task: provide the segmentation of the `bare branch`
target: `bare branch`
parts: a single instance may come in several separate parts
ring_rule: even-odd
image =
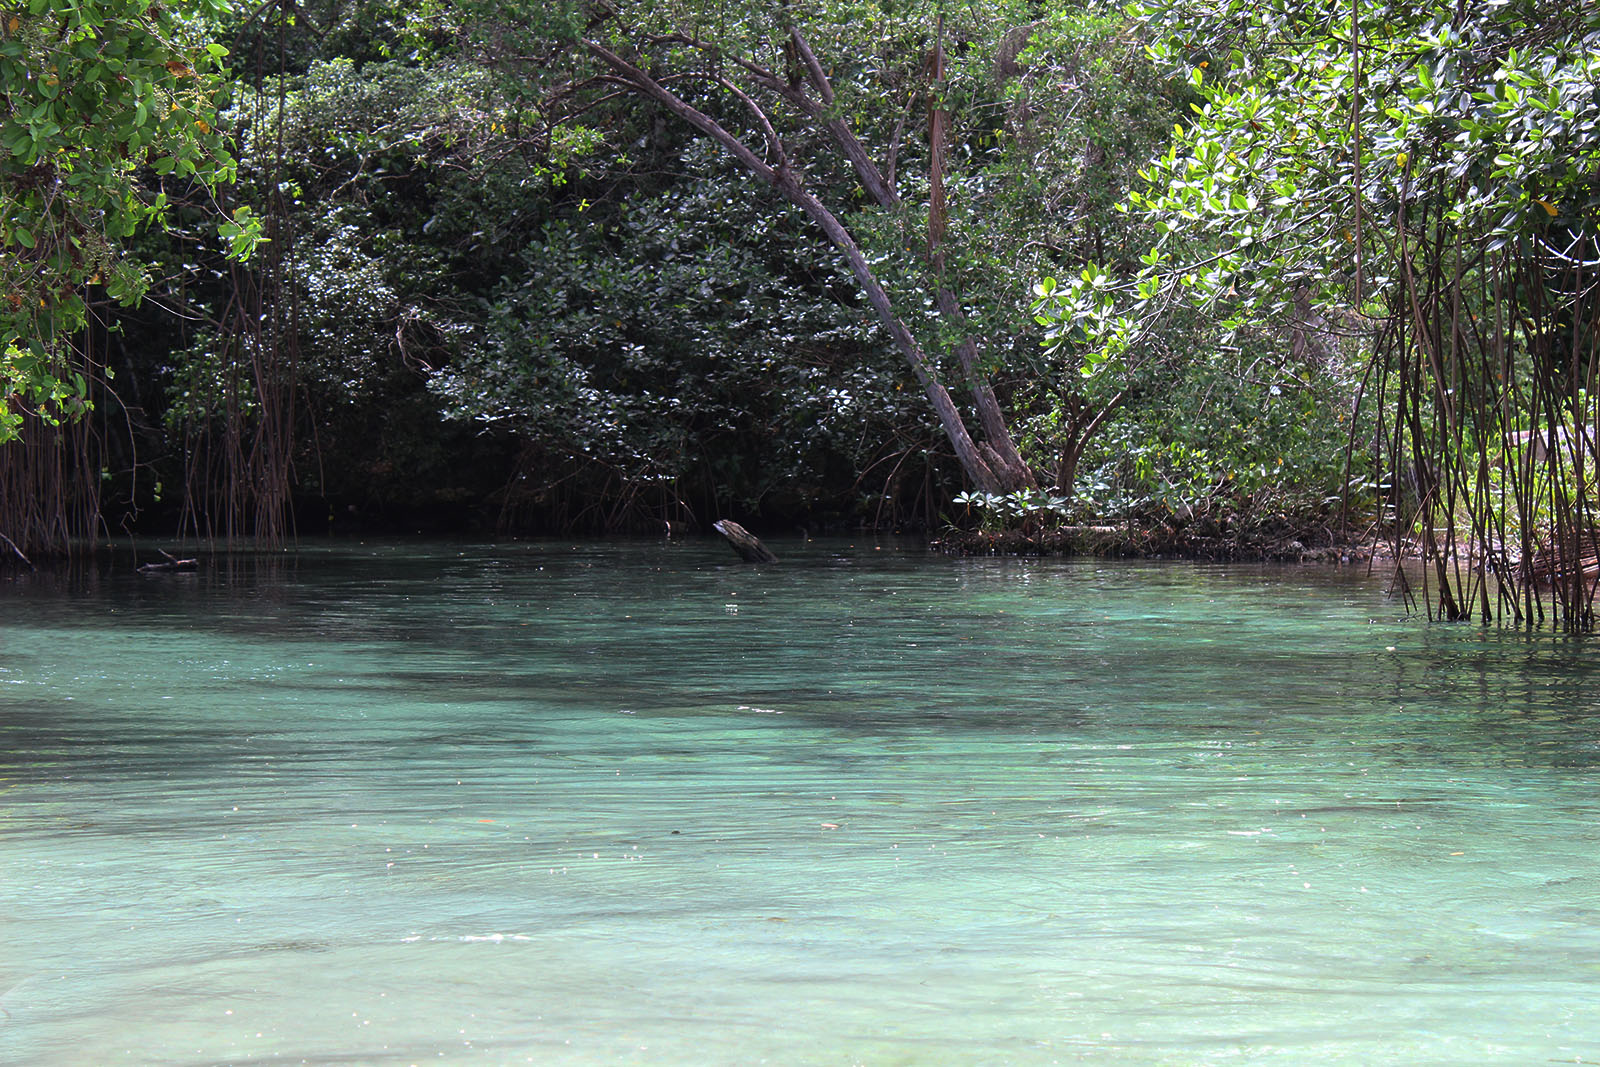
[[[692,106],[664,86],[660,82],[595,40],[585,39],[584,46],[591,54],[611,68],[635,91],[660,103],[677,117],[722,146],[757,177],[772,184],[778,184],[779,172],[762,159],[739,138],[733,135],[712,118]]]
[[[707,72],[689,72],[668,78],[659,79],[663,84],[669,81],[696,79],[708,81],[725,89],[743,103],[760,127],[767,142],[776,166],[781,170],[788,169],[788,160],[781,139],[763,109],[746,93],[734,83],[724,76]]]
[[[778,96],[808,118],[826,133],[850,163],[867,194],[876,203],[884,207],[897,207],[900,199],[891,182],[887,181],[846,121],[828,114],[827,106],[810,97],[802,88],[794,87],[770,70],[743,57],[735,55],[725,56],[711,43],[682,34],[673,34],[650,39],[652,43],[676,43],[725,58],[747,73],[757,86]],[[810,62],[817,62],[807,47],[805,54],[810,55]],[[832,90],[830,86],[827,96],[831,104]]]
[[[718,76],[717,82],[744,103],[761,128],[767,140],[776,165],[780,171],[788,170],[788,160],[779,136],[764,112],[753,99],[727,78]]]

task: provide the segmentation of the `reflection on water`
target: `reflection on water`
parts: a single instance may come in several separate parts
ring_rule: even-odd
[[[777,567],[740,567],[721,545],[348,546],[155,577],[113,571],[8,580],[0,599],[0,1064],[497,1063],[1526,1063],[1600,1060],[1599,700],[1591,645],[1558,637],[1405,620],[1364,575],[1272,568],[935,558],[862,543],[794,543]]]

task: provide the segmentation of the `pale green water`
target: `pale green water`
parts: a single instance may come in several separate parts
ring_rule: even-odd
[[[8,1065],[337,1063],[1038,1064],[1523,1064],[1600,1061],[1600,699],[1593,643],[1408,620],[1360,573],[1075,561],[954,560],[837,543],[777,543],[781,566],[744,568],[720,544],[323,549],[233,573],[0,583],[0,1063]]]

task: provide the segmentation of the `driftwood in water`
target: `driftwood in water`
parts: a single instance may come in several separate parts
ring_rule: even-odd
[[[141,564],[137,569],[140,573],[149,573],[194,571],[198,570],[198,559],[180,559],[163,550],[161,554],[167,557],[167,562]]]
[[[753,535],[736,523],[729,520],[720,520],[713,524],[713,528],[727,539],[734,550],[744,561],[755,563],[768,563],[777,562],[777,557]]]
[[[1564,553],[1548,549],[1538,552],[1530,559],[1525,561],[1521,569],[1522,578],[1546,588],[1560,584],[1569,584],[1575,582],[1580,574],[1591,589],[1600,577],[1600,553],[1595,550],[1592,534],[1588,545],[1581,544]]]

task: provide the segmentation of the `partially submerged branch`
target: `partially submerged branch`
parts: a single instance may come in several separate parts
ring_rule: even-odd
[[[193,558],[183,559],[178,558],[162,550],[161,554],[167,557],[167,561],[141,564],[137,569],[141,573],[185,572],[198,570],[198,560]]]
[[[738,524],[729,520],[720,520],[713,524],[713,528],[725,538],[733,549],[745,562],[756,563],[775,563],[779,559],[761,541]]]

